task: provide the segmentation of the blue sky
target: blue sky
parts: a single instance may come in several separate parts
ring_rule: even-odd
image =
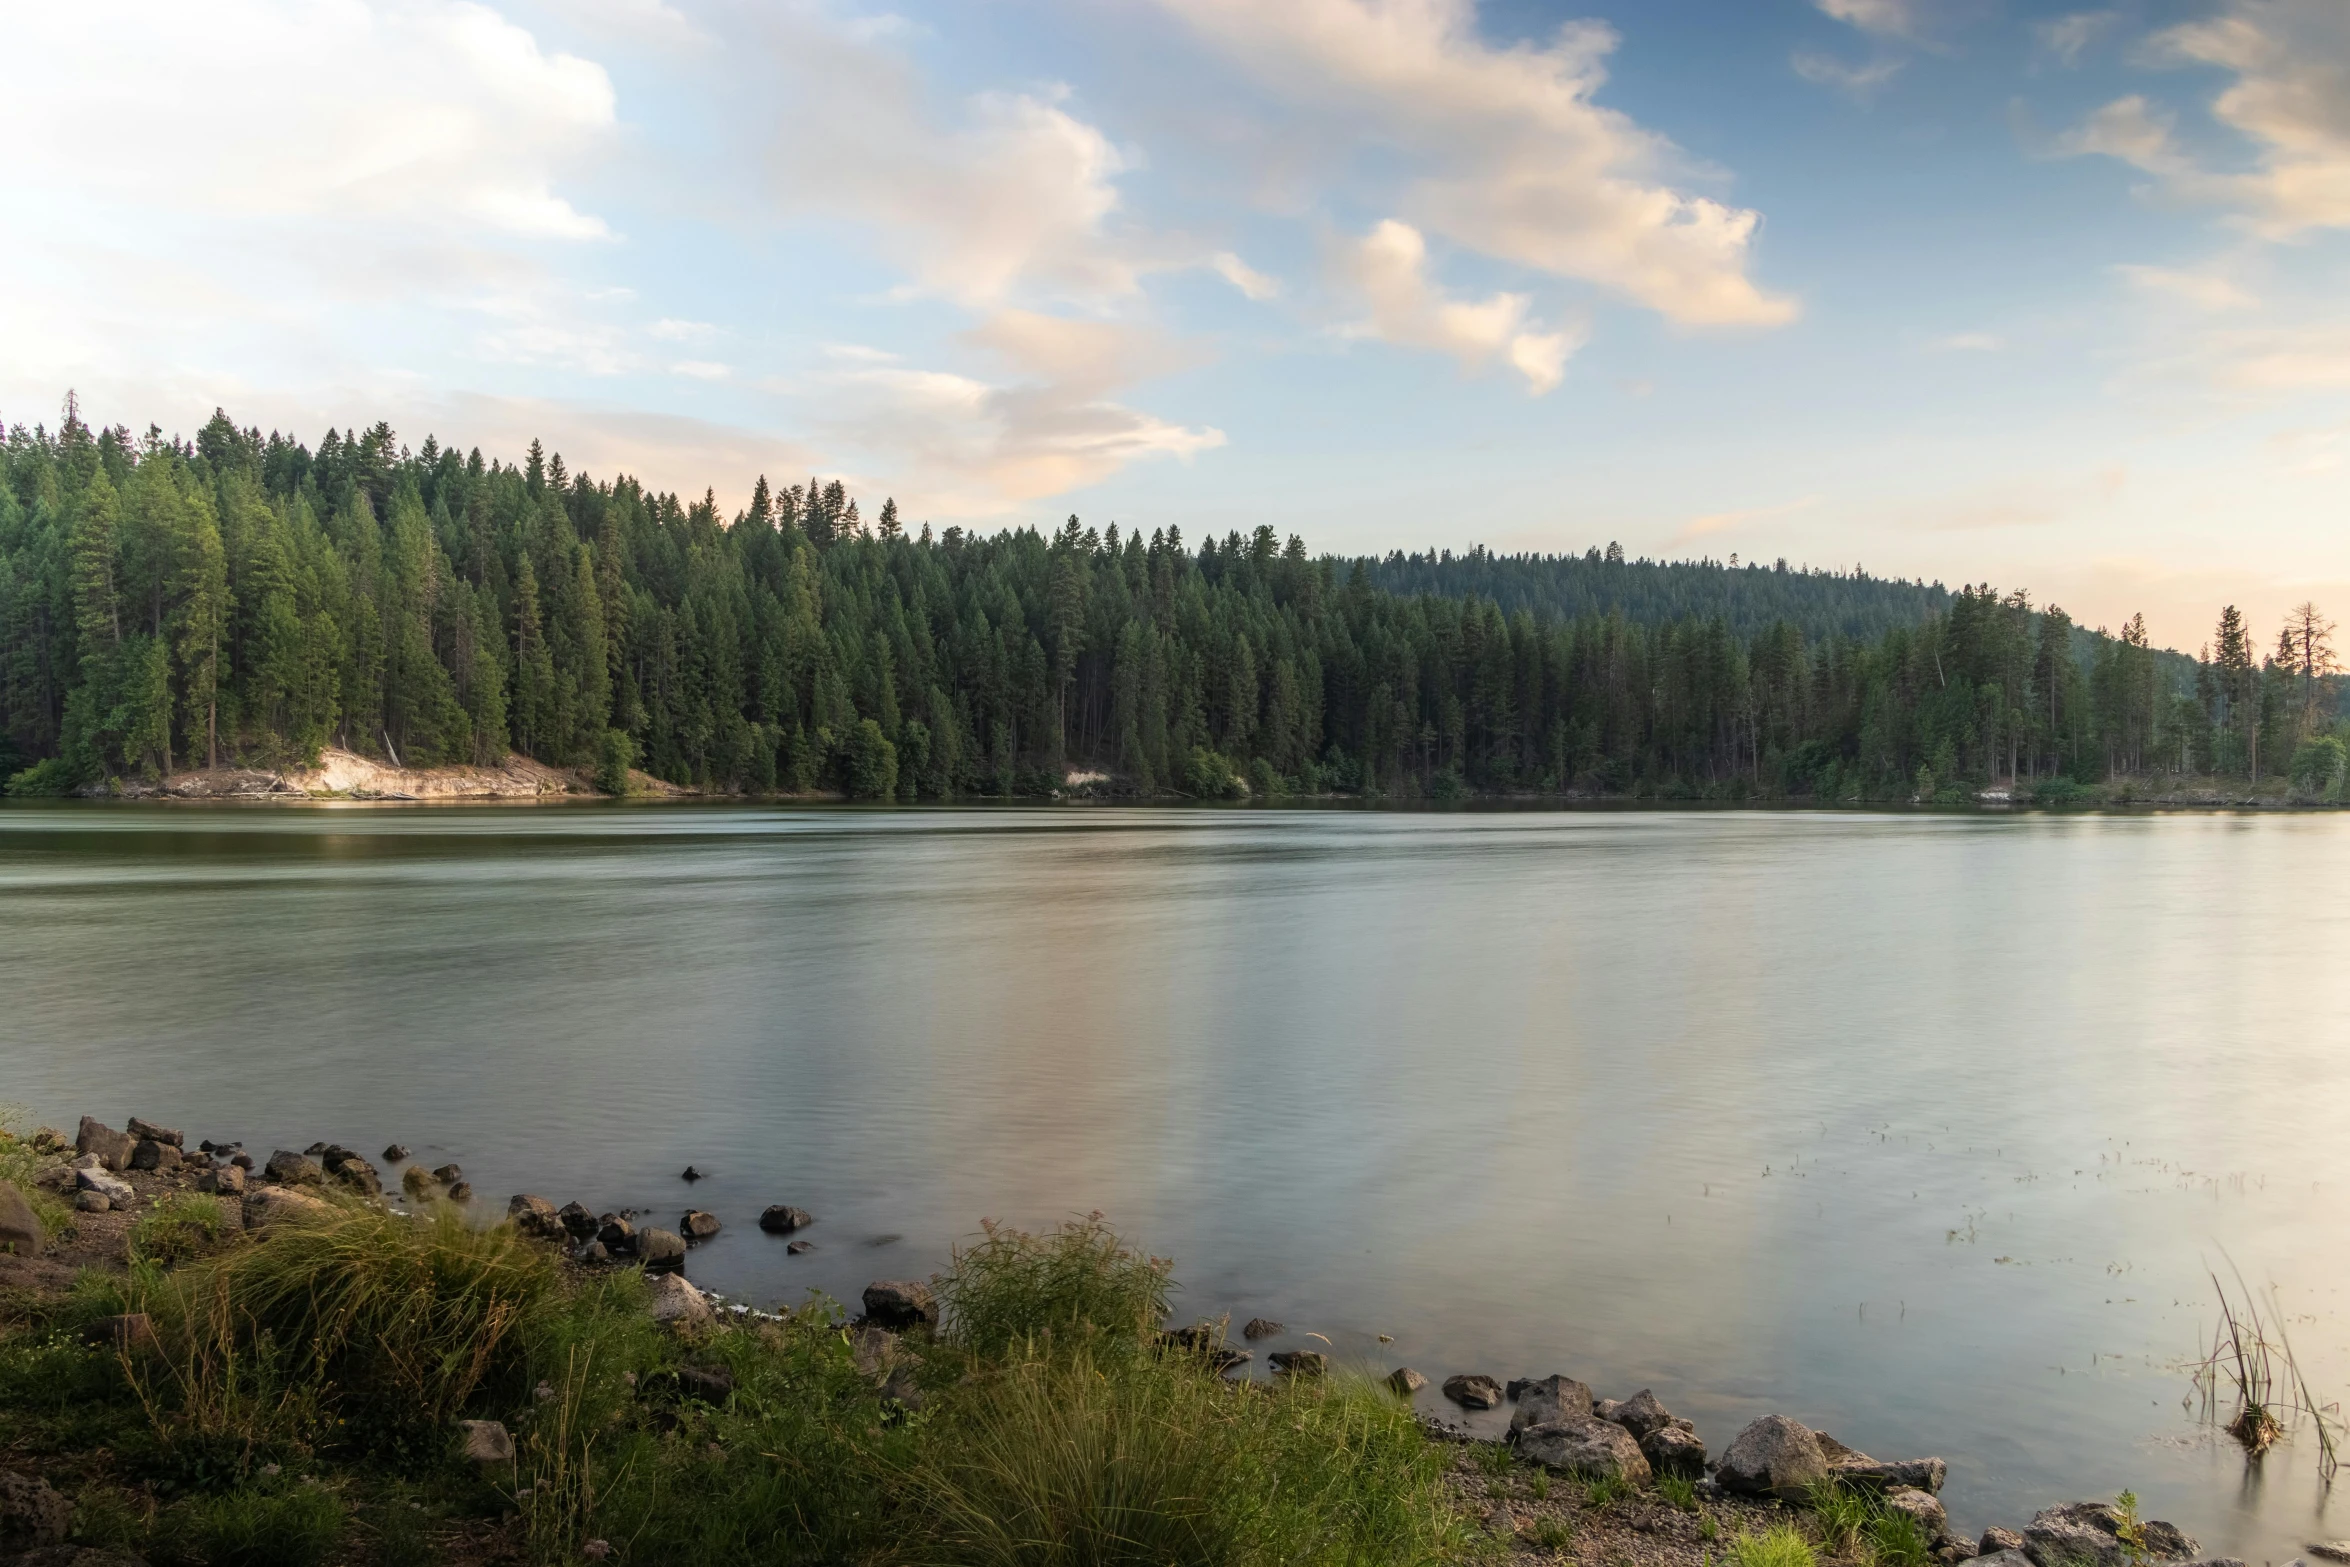
[[[9,242],[0,252],[0,418],[49,420],[69,384],[98,419],[192,430],[214,407],[304,436],[365,419],[511,454],[536,433],[574,464],[740,503],[755,476],[837,475],[942,526],[1086,519],[1219,532],[1267,521],[1324,549],[1574,549],[1616,538],[1635,554],[1769,558],[2027,588],[2094,624],[2146,611],[2159,640],[2194,647],[2223,599],[2268,625],[2301,598],[2350,606],[2350,236],[2350,5],[2341,0],[1592,0],[984,0],[869,6],[846,1],[95,0],[0,13],[0,47],[27,86],[0,105]]]

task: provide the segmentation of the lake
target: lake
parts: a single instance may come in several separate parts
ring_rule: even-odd
[[[2349,1386],[2350,817],[1067,809],[855,811],[696,806],[166,808],[12,805],[0,811],[0,1095],[55,1125],[140,1114],[266,1153],[322,1139],[462,1163],[493,1214],[518,1190],[675,1217],[691,1200],[728,1225],[688,1263],[695,1280],[761,1305],[929,1272],[987,1216],[1033,1225],[1094,1208],[1177,1267],[1182,1314],[1279,1318],[1293,1331],[1255,1349],[1320,1346],[1366,1368],[1572,1375],[1617,1398],[1650,1386],[1717,1450],[1750,1417],[1781,1410],[1882,1457],[1947,1456],[1954,1526],[2018,1525],[2042,1504],[2129,1487],[2213,1551],[2279,1562],[2337,1533],[2306,1432],[2253,1469],[2202,1417],[2186,1372],[2217,1315],[2208,1269],[2271,1288],[2321,1400]],[[814,1211],[816,1251],[793,1258],[754,1219],[778,1201]]]

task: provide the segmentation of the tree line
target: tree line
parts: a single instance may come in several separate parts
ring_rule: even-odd
[[[916,800],[1051,793],[1085,770],[1137,794],[1599,792],[1663,797],[1877,799],[1941,794],[1996,778],[2080,782],[2152,772],[2260,775],[2341,764],[2331,626],[2308,605],[2264,657],[2233,608],[2187,679],[2168,672],[2139,622],[2093,637],[2025,594],[1836,578],[1841,609],[1885,618],[1869,636],[1806,628],[1786,572],[1674,567],[1575,557],[1577,571],[1634,573],[1608,606],[1568,613],[1479,591],[1396,591],[1413,565],[1317,558],[1269,525],[1190,546],[1176,529],[908,530],[891,500],[868,519],[838,481],[758,486],[744,511],[572,472],[535,442],[518,465],[426,441],[411,452],[387,425],[325,434],[315,448],[214,415],[192,441],[90,427],[70,400],[58,428],[12,427],[0,447],[0,767],[15,794],[60,793],[110,777],[302,762],[332,744],[411,766],[497,762],[512,750],[622,786],[632,765],[689,788]],[[1767,620],[1736,589],[1749,577],[1780,597]]]

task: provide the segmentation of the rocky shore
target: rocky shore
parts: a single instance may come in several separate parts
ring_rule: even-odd
[[[1507,1377],[1464,1370],[1443,1375],[1437,1396],[1464,1412],[1510,1409],[1506,1436],[1479,1437],[1442,1415],[1421,1414],[1424,1435],[1450,1452],[1443,1488],[1486,1545],[1525,1556],[1619,1566],[1703,1567],[1775,1527],[1797,1528],[1819,1559],[1892,1567],[1979,1562],[1985,1567],[2142,1567],[2155,1562],[2227,1567],[2169,1524],[2136,1517],[2133,1499],[2077,1501],[1971,1538],[1954,1534],[1941,1495],[1949,1468],[1940,1456],[1881,1461],[1783,1414],[1766,1415],[1736,1432],[1717,1450],[1648,1388],[1615,1399],[1564,1373]],[[119,1129],[85,1116],[71,1138],[51,1129],[0,1141],[0,1235],[0,1301],[57,1300],[88,1272],[120,1274],[132,1265],[134,1227],[190,1198],[211,1198],[215,1215],[255,1239],[361,1208],[474,1203],[474,1193],[460,1166],[422,1167],[395,1143],[376,1160],[327,1141],[257,1157],[238,1143],[187,1142],[179,1130],[135,1117]],[[709,1294],[686,1279],[692,1249],[731,1221],[689,1202],[698,1172],[688,1167],[675,1221],[522,1192],[504,1201],[502,1225],[559,1256],[562,1268],[587,1279],[642,1271],[644,1311],[667,1332],[687,1336],[787,1319]],[[883,1409],[917,1414],[933,1394],[922,1372],[942,1315],[937,1280],[876,1279],[840,1324],[855,1368]],[[0,1560],[30,1567],[96,1567],[139,1559],[74,1544],[68,1485],[90,1462],[35,1461],[0,1434]],[[1218,1377],[1247,1372],[1258,1340],[1283,1334],[1283,1325],[1254,1319],[1233,1339],[1222,1321],[1159,1330],[1160,1355],[1198,1358]],[[493,1467],[514,1461],[516,1433],[496,1419],[465,1419],[454,1433],[469,1463]],[[156,1340],[156,1326],[134,1311],[85,1323],[83,1334],[130,1357]],[[1266,1356],[1276,1382],[1316,1382],[1339,1374],[1323,1351],[1285,1349]],[[778,1202],[739,1219],[805,1250],[812,1214]],[[734,1393],[733,1375],[714,1362],[671,1372],[692,1397],[721,1404]],[[1430,1377],[1414,1367],[1366,1368],[1398,1397],[1429,1404]],[[503,1560],[494,1533],[478,1533],[448,1560]]]

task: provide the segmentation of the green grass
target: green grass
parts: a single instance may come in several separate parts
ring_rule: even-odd
[[[1698,1511],[1699,1505],[1694,1481],[1684,1476],[1666,1475],[1658,1477],[1656,1488],[1661,1499],[1671,1506],[1683,1512],[1694,1513]]]
[[[1166,1317],[1171,1265],[1129,1248],[1096,1213],[1037,1235],[988,1222],[978,1243],[957,1250],[938,1284],[946,1333],[969,1353],[984,1357],[1006,1357],[1033,1343],[1056,1339],[1099,1351],[1097,1339],[1138,1345]]]
[[[1537,1521],[1529,1532],[1528,1539],[1539,1549],[1557,1554],[1563,1553],[1571,1547],[1574,1537],[1571,1527],[1560,1519],[1547,1517]]]
[[[1595,1477],[1585,1484],[1584,1495],[1586,1505],[1595,1509],[1602,1508],[1632,1495],[1636,1487],[1619,1473]]]
[[[346,1517],[344,1503],[333,1492],[312,1483],[279,1487],[244,1489],[217,1495],[195,1497],[178,1505],[161,1521],[167,1546],[175,1556],[214,1567],[315,1567],[333,1555],[343,1539]]]
[[[0,1103],[0,1179],[13,1183],[32,1208],[46,1236],[54,1237],[69,1231],[75,1222],[72,1206],[33,1184],[42,1162],[28,1140],[29,1112],[12,1103]]]
[[[143,1262],[166,1268],[178,1266],[217,1248],[224,1238],[238,1229],[217,1198],[195,1194],[173,1193],[158,1200],[135,1219],[129,1237],[129,1251],[134,1262]]]
[[[1884,1567],[1925,1567],[1931,1558],[1931,1545],[1914,1517],[1886,1505],[1881,1495],[1872,1489],[1823,1480],[1812,1487],[1806,1500],[1824,1542],[1832,1552]]]
[[[1817,1554],[1811,1542],[1790,1524],[1780,1523],[1762,1531],[1744,1530],[1732,1538],[1729,1549],[1730,1559],[1739,1567],[1817,1567]]]

